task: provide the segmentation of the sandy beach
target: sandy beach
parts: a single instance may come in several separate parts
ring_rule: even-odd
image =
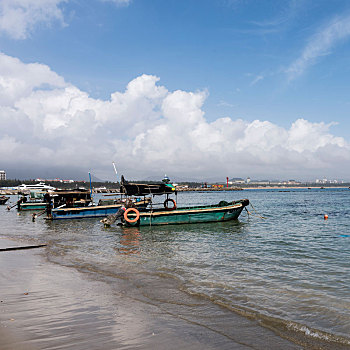
[[[45,257],[45,248],[28,250],[0,252],[0,283],[1,289],[0,350],[34,349],[206,349],[299,349],[300,347],[276,335],[272,332],[241,316],[230,313],[216,305],[184,294],[181,308],[172,303],[173,296],[169,293],[169,300],[157,305],[147,299],[147,295],[139,295],[122,279],[114,280],[109,283],[93,280],[88,273],[82,273],[72,268],[57,265],[47,261]],[[206,316],[209,307],[211,314],[215,311],[221,321],[221,327],[211,325],[211,321]],[[13,241],[1,238],[0,248],[25,245],[25,242]],[[196,315],[193,314],[192,305],[196,305]]]

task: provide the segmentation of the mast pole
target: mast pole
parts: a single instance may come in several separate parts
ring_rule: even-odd
[[[118,179],[118,175],[115,164],[116,163],[112,162],[116,176]],[[117,181],[118,181],[118,180],[117,179]]]
[[[90,187],[90,194],[92,198],[92,186],[91,173],[89,172]]]

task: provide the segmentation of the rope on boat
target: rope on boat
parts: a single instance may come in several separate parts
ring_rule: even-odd
[[[258,217],[261,219],[266,220],[267,218],[260,215],[254,207],[252,203],[250,201],[249,205],[250,204],[256,214],[250,212],[247,208],[246,206],[245,209],[247,211],[248,215],[250,215]]]
[[[35,219],[40,216],[46,212],[46,209],[42,211],[37,214],[35,213],[32,214],[32,221],[35,222]]]
[[[153,206],[152,195],[150,187],[149,187],[151,202],[150,218],[150,225],[149,225],[151,228],[152,224],[152,220],[153,210]],[[154,196],[153,197],[154,199]]]
[[[18,200],[14,205],[10,206],[8,205],[6,209],[9,211],[13,208],[18,204]]]

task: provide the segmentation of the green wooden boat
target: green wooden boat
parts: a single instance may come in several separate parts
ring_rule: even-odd
[[[216,205],[212,205],[191,207],[177,208],[174,210],[157,209],[153,210],[149,209],[144,211],[140,211],[138,215],[134,210],[127,213],[127,220],[125,214],[122,221],[125,226],[146,226],[161,225],[178,224],[199,223],[218,222],[234,220],[238,219],[239,216],[242,211],[249,203],[249,199],[244,199],[242,200],[234,201],[230,203],[223,201]],[[137,217],[137,221],[133,222],[136,219]]]

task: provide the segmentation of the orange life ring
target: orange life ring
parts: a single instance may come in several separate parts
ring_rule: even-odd
[[[166,210],[175,210],[177,207],[176,201],[170,198],[166,199],[164,202],[164,206]],[[173,206],[172,207],[168,207],[168,202],[172,202],[173,204]]]
[[[124,217],[125,221],[127,221],[129,223],[133,223],[137,222],[140,216],[140,215],[139,211],[135,208],[128,208],[124,213]],[[136,215],[137,216],[133,219],[129,219],[128,216],[128,215],[130,212],[134,212]]]

